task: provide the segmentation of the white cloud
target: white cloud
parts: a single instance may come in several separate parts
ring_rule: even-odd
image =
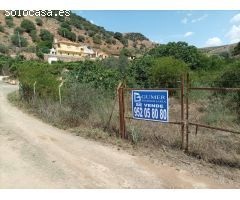
[[[206,14],[202,15],[201,17],[194,19],[191,20],[192,23],[195,23],[203,20],[209,16]]]
[[[237,14],[231,18],[230,22],[233,23],[240,23],[240,13],[238,14]]]
[[[193,32],[186,32],[184,35],[184,37],[188,37],[194,34]]]
[[[222,45],[222,40],[221,39],[217,37],[212,37],[214,38],[209,38],[206,42],[206,46],[209,47],[214,46],[218,46]]]
[[[93,20],[91,20],[89,21],[93,24],[95,24]]]
[[[186,17],[182,19],[181,22],[181,23],[186,24],[187,24],[188,20],[188,18]]]
[[[226,35],[230,40],[231,43],[236,43],[240,41],[240,25],[233,25],[231,29],[230,30]]]

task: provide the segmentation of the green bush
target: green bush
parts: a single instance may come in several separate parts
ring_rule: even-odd
[[[9,51],[8,47],[3,44],[0,44],[0,53],[5,54],[7,54]]]
[[[68,81],[73,83],[77,81],[83,84],[87,84],[95,88],[96,88],[113,91],[115,90],[119,82],[120,78],[120,74],[118,70],[119,69],[107,68],[102,64],[102,61],[95,61],[85,60],[87,61],[83,61],[76,63],[76,67],[72,70],[69,73]]]
[[[63,28],[64,28],[70,31],[72,30],[71,26],[66,22],[62,22],[60,26]]]
[[[155,48],[151,49],[149,52],[149,54],[155,57],[164,57],[171,56],[177,59],[183,60],[183,61],[191,67],[191,69],[195,69],[201,67],[202,67],[201,64],[200,57],[201,59],[201,54],[195,46],[190,46],[185,42],[171,42],[165,45],[160,45]]]
[[[17,34],[23,34],[24,33],[24,29],[20,27],[16,27],[14,30],[14,33]]]
[[[81,35],[79,35],[78,38],[78,42],[84,42],[85,41],[85,37]]]
[[[43,24],[43,23],[42,19],[38,17],[39,18],[35,18],[35,21],[38,26],[42,26]]]
[[[33,97],[33,85],[36,80],[36,95],[41,98],[45,97],[50,98],[56,99],[58,96],[58,89],[59,81],[58,81],[56,76],[51,72],[52,68],[49,64],[45,63],[36,62],[31,61],[25,62],[19,64],[17,68],[18,69],[18,73],[19,81],[20,81],[24,99],[29,100]]]
[[[25,40],[27,39],[19,35],[15,34],[11,37],[11,40],[12,44],[18,47],[26,47],[28,44],[27,40]]]
[[[45,41],[49,41],[47,42],[52,43],[54,38],[53,34],[49,32],[49,31],[45,29],[41,29],[40,31],[40,35],[39,35],[41,39],[41,40]]]
[[[122,33],[118,32],[114,33],[114,38],[120,41],[121,41],[123,37]]]
[[[25,19],[21,22],[21,29],[22,27],[25,31],[25,32],[29,33],[33,30],[36,30],[36,28],[33,22],[29,20]]]
[[[214,85],[217,87],[234,88],[240,88],[240,62],[238,61],[237,61],[234,63],[229,65],[215,81]],[[240,123],[240,93],[239,91],[237,92],[232,92],[231,94],[228,92],[224,92],[220,94],[223,96],[228,97],[228,99],[231,99],[227,102],[226,106],[228,106],[232,111],[237,112],[238,118]]]
[[[96,34],[93,38],[93,42],[96,44],[101,44],[102,43],[101,38],[101,36],[97,35]]]
[[[36,30],[32,30],[29,34],[32,39],[33,42],[38,42],[39,41],[39,37],[37,35],[37,31]]]
[[[126,38],[131,40],[134,41],[134,42],[140,40],[138,41],[148,40],[150,40],[143,35],[144,34],[138,33],[127,33],[125,36]]]
[[[6,25],[11,28],[12,27],[14,27],[13,17],[11,16],[6,16],[5,19]]]
[[[240,53],[240,41],[234,48],[232,52],[233,55],[236,56],[234,55],[239,55]]]
[[[150,79],[151,73],[151,69],[153,65],[154,59],[153,57],[148,55],[143,55],[145,56],[136,59],[132,61],[132,63],[129,70],[129,76],[134,77],[136,84],[142,87],[151,87],[151,83]]]
[[[153,86],[156,87],[176,87],[177,81],[181,80],[181,76],[185,74],[188,70],[188,68],[186,64],[183,61],[175,59],[172,57],[163,57],[155,60],[154,60],[151,72],[151,81]]]
[[[4,28],[1,24],[0,27],[0,32],[4,32]]]
[[[58,34],[65,38],[66,38],[72,41],[76,41],[76,34],[72,32],[65,28],[62,28],[62,27],[58,29]]]

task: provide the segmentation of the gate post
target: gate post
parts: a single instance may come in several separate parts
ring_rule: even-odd
[[[189,90],[190,86],[189,73],[187,73],[187,80],[186,95],[186,142],[185,151],[188,152],[189,140]]]
[[[184,131],[185,127],[184,116],[184,75],[182,75],[181,80],[181,124],[182,122],[181,129],[181,135],[182,143],[181,148],[184,149]]]
[[[124,91],[123,84],[121,84],[118,89],[118,93],[119,105],[119,132],[121,136],[121,138],[126,138],[125,122],[125,110],[124,105],[125,107],[124,102]]]

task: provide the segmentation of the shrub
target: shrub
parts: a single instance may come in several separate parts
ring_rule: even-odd
[[[33,96],[33,85],[36,80],[36,95],[38,95],[38,97],[46,97],[55,99],[58,95],[58,89],[59,81],[57,81],[57,78],[51,71],[52,68],[46,63],[42,63],[30,61],[28,62],[24,62],[19,64],[17,68],[18,70],[18,74],[19,80],[21,84],[23,92],[23,98],[27,100],[30,100]]]
[[[39,37],[37,35],[37,31],[36,30],[32,30],[29,35],[31,36],[33,42],[38,42],[39,41]]]
[[[84,42],[85,41],[85,37],[81,35],[79,35],[78,38],[78,42]]]
[[[25,31],[25,32],[29,33],[33,30],[36,30],[36,28],[33,22],[29,20],[25,19],[21,22],[21,29],[22,27]]]
[[[240,62],[238,61],[234,63],[229,65],[223,72],[216,80],[215,82],[215,86],[219,87],[234,88],[234,87],[239,88],[240,84]],[[226,92],[222,93],[222,95],[229,98],[230,97],[230,100],[228,101],[226,106],[228,106],[232,111],[237,112],[238,118],[240,122],[240,92],[238,91],[239,92],[234,92],[230,95],[230,94]]]
[[[72,32],[65,28],[62,28],[62,27],[58,29],[59,36],[60,35],[63,37],[68,39],[72,41],[76,41],[76,34]]]
[[[41,40],[45,41],[49,41],[47,42],[51,43],[53,42],[53,38],[54,38],[53,34],[49,32],[49,31],[45,29],[41,29],[40,31],[40,35],[39,35],[41,39]]]
[[[135,41],[140,40],[138,41],[148,40],[150,40],[143,35],[144,34],[138,33],[127,33],[125,36],[126,38],[131,40],[135,42]]]
[[[124,46],[125,47],[129,46],[128,45],[128,39],[124,38],[123,39],[122,37],[121,42]]]
[[[62,22],[61,25],[61,27],[66,29],[70,31],[72,30],[71,26],[66,22]]]
[[[186,64],[183,61],[175,59],[172,57],[162,57],[164,58],[159,58],[154,60],[151,72],[151,80],[152,84],[154,87],[158,87],[164,84],[165,84],[164,87],[176,87],[176,82],[180,80],[181,79],[181,75],[185,74],[188,70],[188,68]]]
[[[18,47],[26,47],[28,44],[27,40],[23,37],[19,35],[15,34],[11,37],[11,40],[12,44]]]
[[[118,32],[114,33],[114,38],[115,38],[120,41],[123,37],[122,33]]]
[[[24,33],[24,29],[20,27],[16,27],[14,30],[15,35],[16,34],[20,33],[18,34],[23,34]]]
[[[240,41],[234,48],[232,52],[233,55],[236,56],[234,55],[239,55],[240,53]]]
[[[101,44],[102,43],[101,38],[99,35],[95,35],[93,38],[93,42],[96,44]]]
[[[1,24],[0,27],[0,32],[4,32],[4,28]]]
[[[5,54],[7,54],[9,50],[8,47],[2,44],[0,44],[0,53]]]
[[[42,26],[43,24],[43,23],[42,19],[38,17],[39,18],[35,18],[35,21],[38,26]]]
[[[143,57],[138,58],[133,61],[131,67],[130,65],[129,73],[131,77],[134,77],[136,84],[142,87],[149,87],[151,86],[150,79],[151,69],[153,65],[154,59],[153,57],[148,55],[144,55]]]
[[[160,45],[155,48],[151,49],[149,52],[149,54],[155,57],[164,57],[171,56],[177,59],[183,60],[186,64],[187,64],[193,69],[195,69],[201,67],[201,61],[200,63],[201,54],[195,46],[190,46],[185,42],[171,42],[165,45]]]
[[[88,29],[87,34],[89,37],[93,37],[96,33],[95,31],[89,30]]]
[[[11,28],[12,27],[14,26],[13,19],[13,17],[11,16],[6,16],[5,19],[6,25]]]

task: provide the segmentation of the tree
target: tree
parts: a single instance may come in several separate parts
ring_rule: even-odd
[[[187,64],[193,69],[195,69],[201,67],[200,59],[201,55],[201,54],[195,46],[190,46],[185,42],[171,42],[165,45],[160,45],[155,48],[151,49],[149,52],[149,54],[155,57],[162,57],[171,56],[177,59],[183,60],[186,64]]]
[[[15,34],[11,37],[12,44],[13,43],[15,46],[20,47],[26,47],[28,44],[27,40],[23,37],[21,35]]]
[[[0,32],[4,32],[4,28],[1,24],[0,27]]]
[[[93,38],[93,42],[96,44],[101,44],[102,43],[101,38],[101,36],[97,35],[96,34]]]
[[[179,81],[180,80],[182,75],[186,73],[188,71],[188,67],[187,66],[182,60],[178,60],[172,57],[161,57],[163,58],[158,58],[154,60],[151,71],[150,76],[152,86],[155,87],[163,86],[164,87],[176,87],[177,81]]]
[[[24,29],[20,27],[16,27],[14,30],[14,33],[17,34],[23,34],[24,33]]]
[[[0,44],[0,53],[5,54],[7,54],[9,50],[10,49],[6,48],[8,47],[3,44]]]
[[[114,34],[114,38],[115,38],[120,41],[123,37],[122,33],[118,32],[115,32]]]
[[[232,52],[233,55],[236,56],[234,55],[239,55],[240,53],[240,41],[234,48]]]
[[[13,19],[13,17],[11,16],[6,16],[5,19],[6,25],[11,28],[12,27],[14,26]]]
[[[81,35],[78,35],[78,42],[84,42],[85,41],[85,37]]]
[[[39,18],[35,18],[35,21],[38,26],[42,26],[43,24],[43,23],[42,19],[38,17]]]
[[[214,84],[216,87],[231,88],[239,88],[240,78],[240,61],[236,61],[233,63],[229,64],[225,70],[222,70],[222,72],[220,76],[216,79]],[[222,98],[220,99],[224,100],[223,96],[224,97],[227,97],[228,101],[223,101],[224,104],[234,112],[236,112],[238,118],[238,122],[240,122],[240,91],[236,91],[230,95],[230,94],[226,92],[219,93],[217,94],[222,96]]]
[[[60,27],[58,30],[58,34],[65,38],[66,38],[72,41],[76,41],[76,34],[72,32],[65,28]]]
[[[36,28],[33,22],[29,20],[25,19],[21,22],[21,29],[22,27],[25,31],[25,32],[29,33],[33,30],[36,30]]]
[[[62,22],[61,25],[61,27],[69,30],[70,32],[72,30],[71,26],[66,22]]]
[[[154,57],[149,55],[145,55],[132,61],[132,63],[129,70],[129,73],[131,77],[134,77],[136,84],[141,87],[150,87],[151,85],[150,81],[151,69],[154,61]]]
[[[46,41],[50,41],[48,42],[52,43],[54,38],[53,34],[49,32],[49,31],[45,29],[41,29],[40,31],[40,35],[39,35],[41,39],[41,40]]]
[[[36,30],[32,30],[29,34],[31,37],[33,42],[38,42],[39,41],[39,37],[37,35],[37,31]]]

